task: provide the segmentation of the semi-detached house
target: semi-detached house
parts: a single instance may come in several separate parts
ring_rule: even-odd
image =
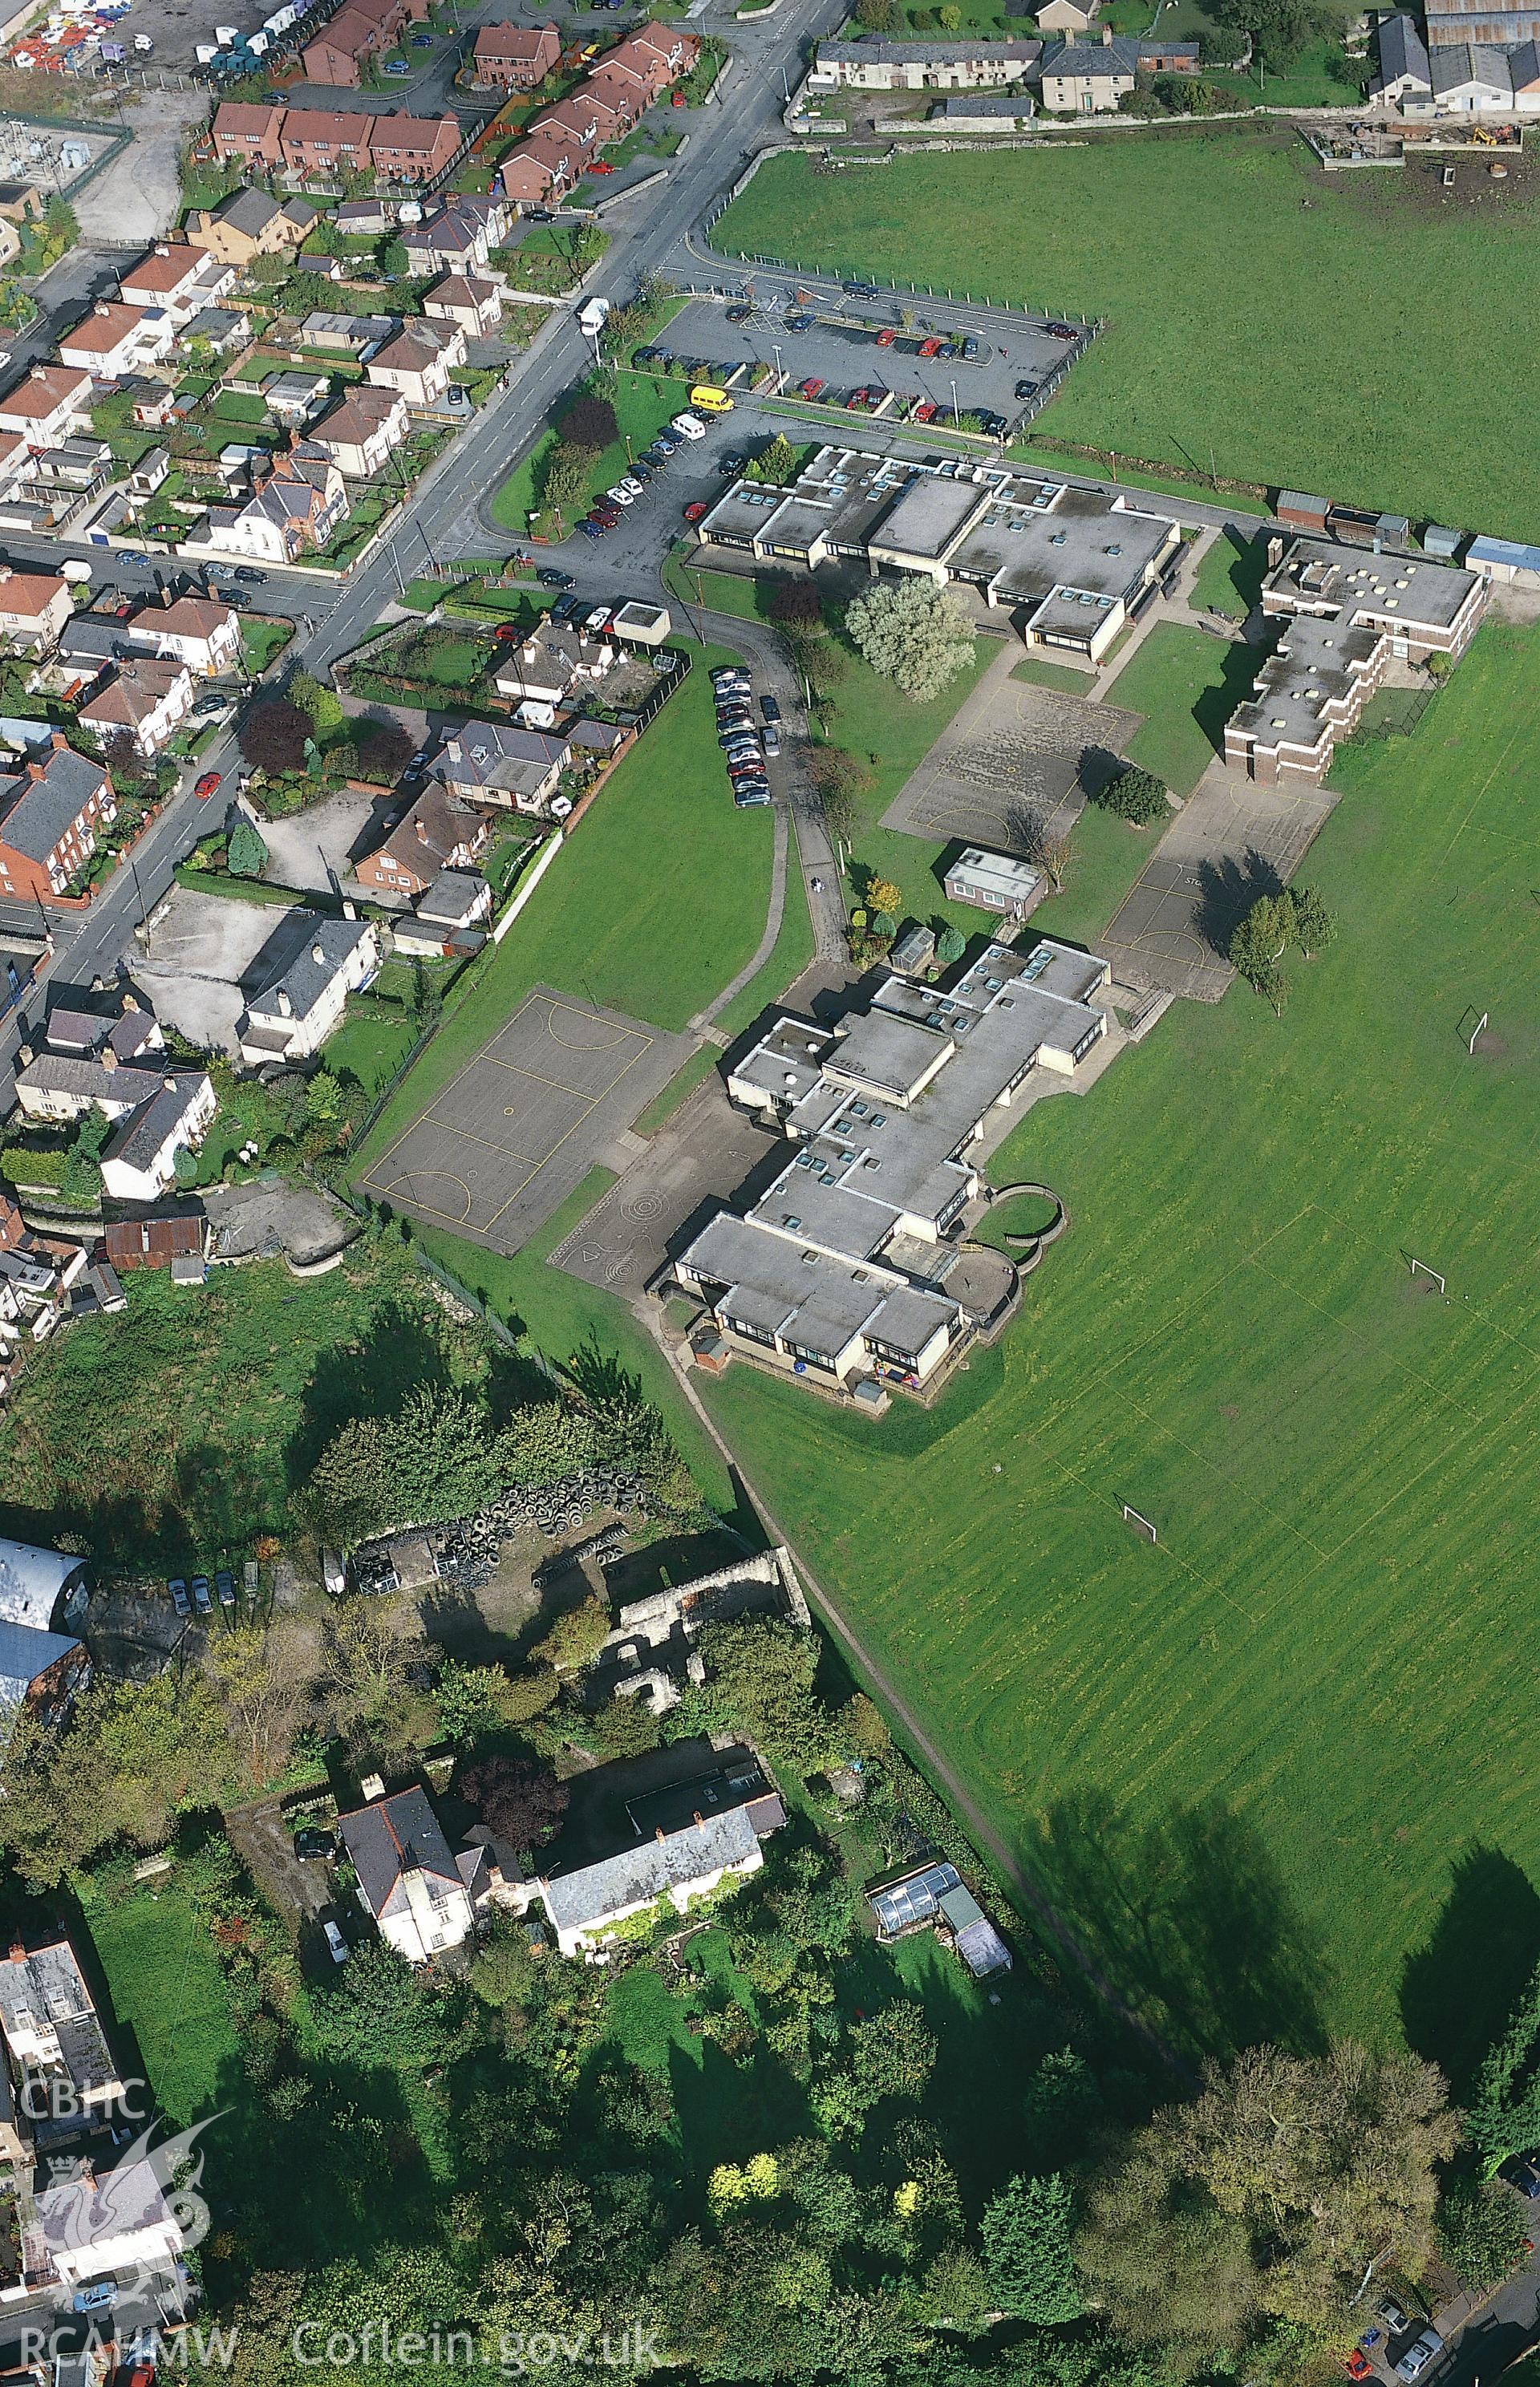
[[[483,856],[490,840],[490,824],[485,812],[451,794],[440,780],[430,781],[400,821],[375,849],[358,862],[355,874],[360,882],[384,894],[406,900],[423,895],[444,870],[467,870]]]
[[[15,777],[0,781],[0,894],[34,900],[63,893],[70,878],[95,854],[98,829],[117,817],[111,781],[102,764],[70,749],[62,731],[54,731],[50,744]]]
[[[88,427],[92,391],[92,375],[82,369],[57,364],[37,364],[0,399],[0,432],[17,432],[33,452],[58,446],[74,434]]]
[[[111,680],[79,710],[79,722],[105,742],[126,736],[143,758],[149,760],[168,744],[192,709],[195,692],[192,674],[184,663],[173,658],[142,656],[122,660]]]
[[[370,479],[384,472],[392,453],[405,441],[410,429],[407,399],[395,389],[364,385],[352,388],[311,431],[309,443],[324,450],[344,475],[350,479]]]
[[[217,306],[234,285],[235,268],[206,250],[184,242],[158,246],[120,280],[120,298],[128,305],[163,311],[176,327],[183,326],[204,309]]]
[[[467,351],[464,332],[455,323],[419,322],[407,326],[369,361],[365,370],[371,384],[397,392],[413,410],[429,410],[440,405],[448,393],[450,372],[465,363]]]
[[[127,637],[133,645],[149,649],[158,656],[173,658],[201,676],[211,677],[234,666],[241,649],[240,619],[235,610],[220,600],[183,597],[165,606],[145,609],[127,625]]]
[[[58,340],[58,356],[64,364],[83,369],[97,382],[114,381],[163,358],[176,342],[176,324],[163,307],[143,308],[120,302],[101,302]]]
[[[9,565],[0,565],[0,637],[41,650],[52,650],[72,615],[73,600],[70,586],[59,576],[17,570]]]
[[[559,65],[562,37],[554,21],[529,28],[504,22],[481,26],[473,49],[473,78],[476,83],[509,92],[531,92]]]

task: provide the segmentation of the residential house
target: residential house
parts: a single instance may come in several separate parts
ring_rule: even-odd
[[[176,326],[185,326],[203,308],[218,304],[232,289],[235,277],[234,267],[204,249],[183,242],[159,245],[120,280],[120,297],[125,303],[165,312]]]
[[[575,688],[591,685],[605,677],[615,659],[615,649],[606,640],[591,638],[582,630],[543,625],[521,643],[499,650],[493,681],[499,694],[511,700],[552,706],[561,705]]]
[[[164,1050],[164,1034],[153,1014],[143,1009],[134,996],[125,993],[117,1016],[81,1011],[67,1005],[54,1005],[44,1023],[44,1037],[50,1052],[89,1058],[98,1057],[104,1049],[110,1048],[120,1064],[133,1066],[144,1056]]]
[[[425,296],[423,306],[428,317],[456,324],[468,338],[489,336],[497,332],[501,313],[501,294],[498,284],[464,274],[446,274]]]
[[[150,1101],[165,1081],[158,1067],[120,1060],[109,1042],[94,1052],[83,1054],[48,1050],[35,1054],[16,1074],[18,1105],[26,1118],[59,1125],[73,1124],[95,1107],[113,1125]]]
[[[58,341],[58,356],[66,365],[82,368],[98,383],[113,382],[165,356],[176,341],[176,329],[169,314],[160,308],[142,308],[119,302],[101,302]]]
[[[0,779],[0,894],[39,900],[63,893],[73,875],[89,862],[95,850],[97,829],[117,816],[111,783],[101,764],[71,750],[62,731],[55,730],[49,745],[10,779]]]
[[[809,89],[819,93],[835,90],[891,91],[932,89],[989,90],[1026,82],[1034,69],[1045,45],[1029,37],[994,40],[960,34],[946,38],[912,40],[874,37],[862,40],[819,42],[808,81]]]
[[[432,181],[449,168],[467,139],[457,118],[451,115],[428,120],[404,115],[384,115],[374,120],[370,145],[370,165],[375,175],[389,182],[415,184]]]
[[[26,182],[8,181],[0,183],[0,218],[17,224],[41,223],[46,212],[46,202],[41,189]]]
[[[505,155],[498,170],[499,185],[506,199],[524,208],[559,200],[572,189],[581,170],[580,158],[570,139],[553,128],[525,138]]]
[[[126,625],[128,638],[134,645],[150,648],[157,656],[173,658],[197,676],[210,678],[235,666],[241,649],[240,617],[234,609],[219,600],[183,597],[163,606],[145,608]]]
[[[295,107],[284,112],[278,135],[283,165],[288,171],[311,179],[328,179],[341,167],[362,173],[371,170],[370,145],[374,127],[372,115]]]
[[[570,753],[566,736],[473,720],[461,725],[447,738],[434,761],[434,770],[454,796],[467,802],[499,805],[529,814],[542,813],[555,793]]]
[[[396,389],[360,385],[349,391],[312,429],[309,443],[324,450],[347,479],[372,479],[384,471],[391,455],[409,436],[410,424],[407,399]]]
[[[443,870],[464,870],[480,859],[490,842],[490,823],[485,813],[452,794],[439,780],[430,780],[401,819],[375,849],[358,862],[354,876],[362,884],[385,895],[405,901],[423,894]]]
[[[1268,543],[1261,610],[1280,629],[1279,643],[1257,672],[1252,696],[1234,712],[1225,729],[1225,761],[1264,785],[1319,783],[1330,769],[1336,743],[1356,728],[1367,699],[1383,684],[1393,661],[1421,662],[1436,652],[1457,660],[1470,643],[1487,606],[1490,587],[1480,574],[1407,554],[1372,553],[1321,538],[1274,537]]]
[[[120,2273],[174,2280],[187,2241],[151,2159],[120,2164],[97,2177],[89,2166],[79,2176],[36,2191],[34,2202],[48,2277],[63,2290],[78,2290]]]
[[[103,1231],[102,1245],[107,1262],[119,1272],[144,1268],[169,1268],[173,1259],[189,1256],[207,1257],[209,1242],[209,1224],[205,1213],[190,1206],[109,1223]]]
[[[360,1902],[376,1924],[383,1939],[411,1964],[422,1964],[461,1944],[473,1931],[475,1917],[472,1883],[486,1877],[487,1861],[479,1847],[455,1857],[423,1789],[413,1787],[388,1797],[382,1796],[337,1819],[342,1840],[357,1878]]]
[[[195,690],[192,674],[181,661],[145,656],[122,661],[112,678],[77,714],[82,726],[94,732],[105,744],[120,736],[131,738],[139,754],[148,761],[170,741],[192,709]]]
[[[535,120],[531,131],[535,135],[553,129],[570,140],[584,161],[598,156],[606,144],[624,137],[634,117],[624,102],[614,103],[585,84]]]
[[[113,461],[110,443],[94,436],[75,436],[29,460],[30,484],[82,491],[94,489],[108,477]]]
[[[429,411],[440,407],[447,397],[451,371],[466,363],[465,333],[456,324],[420,322],[410,323],[370,360],[365,369],[369,383],[398,392],[413,411]]]
[[[605,97],[612,89],[633,83],[645,95],[640,112],[692,70],[701,55],[701,37],[670,24],[650,22],[631,32],[599,58],[584,86]]]
[[[251,998],[239,1031],[242,1055],[253,1068],[281,1061],[289,1064],[310,1057],[342,1018],[347,993],[364,986],[380,966],[380,941],[377,928],[371,923],[347,919],[318,919],[312,943]]]
[[[788,1138],[786,1166],[743,1215],[724,1208],[686,1248],[674,1265],[678,1282],[699,1291],[730,1352],[870,1401],[894,1382],[917,1389],[953,1361],[978,1331],[994,1332],[1009,1313],[1010,1290],[980,1290],[972,1306],[948,1290],[952,1234],[979,1189],[986,1148],[1005,1130],[1014,1099],[1035,1067],[1071,1079],[1108,1030],[1108,1016],[1093,1000],[1111,978],[1107,963],[1093,955],[1044,939],[1028,951],[991,944],[942,991],[890,975],[866,1009],[828,1029],[783,1017],[727,1074],[728,1099]]]
[[[174,1183],[177,1156],[183,1150],[197,1151],[217,1110],[217,1099],[208,1074],[195,1069],[167,1073],[151,1098],[120,1123],[100,1158],[104,1191],[116,1201],[152,1202],[165,1194]]]
[[[270,170],[283,163],[282,134],[287,110],[278,102],[256,104],[222,102],[216,107],[210,132],[215,155],[222,162],[235,161],[250,167]]]
[[[390,230],[395,221],[393,210],[378,197],[342,201],[333,211],[333,220],[338,233],[348,237],[376,238]]]
[[[326,309],[314,309],[306,315],[299,325],[299,347],[334,352],[361,361],[397,329],[399,318],[384,314],[355,315]]]
[[[253,187],[244,187],[233,193],[212,209],[193,210],[187,224],[188,242],[241,272],[259,257],[297,248],[320,219],[320,211],[300,196],[280,199]]]
[[[474,949],[482,941],[482,931],[493,910],[493,890],[487,881],[475,872],[446,869],[414,903],[411,913],[401,917],[392,928],[397,954],[448,958]]]
[[[1377,65],[1370,84],[1370,99],[1420,111],[1431,103],[1433,88],[1429,54],[1415,19],[1405,13],[1381,17],[1377,30]]]
[[[1099,40],[1064,42],[1043,50],[1037,70],[1041,105],[1054,113],[1082,115],[1117,111],[1123,97],[1134,90],[1140,73],[1195,71],[1198,64],[1197,44],[1143,42],[1103,29]]]
[[[92,394],[92,376],[87,371],[60,364],[36,364],[0,398],[0,432],[18,432],[34,452],[55,446],[77,432],[87,428]]]
[[[345,0],[345,5],[333,15],[299,54],[305,75],[309,82],[343,86],[358,86],[365,62],[396,44],[404,28],[427,14],[427,0]]]
[[[699,1750],[706,1770],[625,1801],[625,1837],[614,1852],[596,1862],[566,1864],[558,1849],[548,1872],[521,1880],[491,1883],[490,1897],[522,1913],[542,1904],[562,1953],[572,1957],[600,1947],[625,1921],[666,1899],[681,1915],[728,1880],[747,1877],[764,1866],[762,1841],[786,1824],[785,1809],[753,1752],[740,1747],[718,1752],[698,1743],[681,1745],[681,1758]]]
[[[1099,11],[1100,0],[1043,0],[1034,11],[1039,33],[1067,38],[1080,38],[1086,35]]]
[[[0,1964],[0,2030],[20,2086],[19,2106],[42,2142],[97,2127],[124,2095],[124,2086],[70,1939],[61,1937],[29,1950],[21,1939],[13,1942]]]
[[[508,208],[499,199],[475,195],[454,197],[426,212],[422,222],[403,226],[399,234],[414,275],[465,270],[486,263],[492,253],[506,241],[511,227]]]
[[[474,83],[509,92],[532,92],[558,66],[561,54],[561,36],[554,21],[528,28],[508,22],[484,25],[479,29],[473,52]]]
[[[274,461],[272,470],[242,508],[210,508],[208,519],[210,544],[261,561],[282,563],[323,548],[347,513],[347,499],[342,474],[329,454],[316,443],[306,440]]]
[[[330,382],[327,373],[297,369],[284,371],[271,376],[262,386],[263,406],[275,422],[290,429],[300,429],[329,402]]]
[[[74,610],[70,585],[57,575],[19,570],[0,564],[0,636],[44,651],[54,647]]]

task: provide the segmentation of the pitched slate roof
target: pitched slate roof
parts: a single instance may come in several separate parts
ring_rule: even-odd
[[[559,1930],[597,1926],[628,1909],[650,1903],[662,1894],[723,1870],[751,1863],[758,1850],[758,1838],[747,1809],[740,1805],[663,1837],[644,1841],[612,1857],[546,1881],[543,1893],[553,1923]]]
[[[306,1018],[353,953],[372,933],[369,924],[356,921],[321,919],[315,925],[313,936],[288,967],[251,999],[250,1010],[267,1015],[276,1011],[279,991],[288,995],[292,1017]]]
[[[339,1817],[339,1830],[370,1910],[377,1918],[388,1906],[404,1873],[416,1868],[424,1874],[460,1885],[462,1879],[446,1838],[423,1789],[414,1786]]]
[[[1431,90],[1431,70],[1428,52],[1414,19],[1409,15],[1400,14],[1382,19],[1378,30],[1379,82],[1382,85],[1408,77],[1425,90]]]
[[[101,765],[67,748],[51,749],[37,778],[25,776],[0,782],[0,841],[35,861],[44,863],[107,778]]]
[[[176,1074],[170,1084],[162,1083],[153,1097],[130,1114],[120,1125],[102,1154],[103,1161],[121,1161],[131,1168],[143,1168],[154,1162],[168,1142],[178,1136],[208,1081],[205,1073],[193,1071]]]

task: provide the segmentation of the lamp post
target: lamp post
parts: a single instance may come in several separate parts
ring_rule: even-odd
[[[778,394],[784,384],[784,373],[781,361],[781,351],[778,344],[771,343],[776,373],[776,388]]]
[[[956,384],[954,378],[950,384],[952,395],[954,427],[960,429],[960,413],[958,406]]]

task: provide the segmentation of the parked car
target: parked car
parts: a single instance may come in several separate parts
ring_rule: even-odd
[[[898,335],[894,327],[884,327],[876,335],[876,343],[878,347],[887,347],[892,346]]]
[[[496,625],[493,632],[494,642],[503,644],[518,642],[523,638],[524,633],[520,625],[511,622],[502,622]]]
[[[317,1826],[302,1826],[295,1835],[295,1853],[300,1861],[330,1860],[336,1854],[336,1843],[332,1833]]]
[[[612,175],[617,170],[614,164],[601,159],[593,159],[587,164],[586,171],[592,175],[606,176]]]
[[[654,467],[644,458],[634,459],[629,467],[627,477],[645,486],[650,480]]]
[[[605,530],[615,528],[623,517],[621,508],[605,501],[597,504],[590,510],[593,519]]]
[[[237,582],[244,584],[259,584],[262,578],[261,573],[253,567],[236,567],[234,576]],[[145,559],[136,559],[142,561]]]
[[[1361,2349],[1356,2348],[1344,2358],[1344,2367],[1349,2377],[1356,2381],[1361,2381],[1372,2375],[1372,2365]]]
[[[929,423],[935,419],[938,410],[936,402],[923,399],[915,409],[911,419],[917,423]]]
[[[564,593],[557,598],[549,609],[549,620],[553,623],[562,623],[571,620],[579,609],[579,600],[570,593]]]
[[[577,531],[591,539],[600,538],[607,534],[608,524],[591,517],[583,517],[576,524]]]
[[[549,209],[536,208],[527,210],[527,221],[542,222],[550,222],[555,221],[554,212]]]
[[[71,2310],[77,2314],[85,2314],[107,2309],[114,2304],[118,2291],[116,2281],[106,2281],[93,2284],[77,2291],[71,2300]]]
[[[966,360],[978,360],[980,355],[980,347],[978,339],[971,335],[965,335],[961,343],[961,354]]]
[[[606,626],[610,619],[610,607],[600,604],[587,613],[583,619],[583,628],[590,634],[597,634]]]
[[[814,317],[810,312],[801,311],[788,313],[785,320],[785,327],[789,332],[804,333],[812,329],[814,325]]]
[[[433,45],[433,36],[428,33],[420,32],[411,35],[411,45],[420,48],[427,48]]]
[[[195,793],[197,800],[206,801],[216,793],[221,783],[221,774],[212,771],[202,774],[195,784]]]
[[[1385,2296],[1376,2308],[1378,2318],[1393,2335],[1408,2328],[1408,2318],[1405,2311],[1393,2297]]]
[[[173,1578],[169,1581],[168,1587],[175,1613],[180,1617],[189,1617],[193,1612],[185,1581],[181,1578]]]
[[[1508,2157],[1499,2167],[1497,2176],[1513,2187],[1522,2196],[1531,2201],[1540,2196],[1540,2153],[1529,2152]]]
[[[562,590],[568,590],[574,585],[572,576],[554,566],[540,566],[536,573],[536,580],[540,585]]]
[[[1015,384],[1015,398],[1019,400],[1029,399],[1037,394],[1039,385],[1036,380],[1023,377]]]
[[[919,357],[928,359],[933,358],[940,354],[943,344],[940,336],[930,335],[921,342],[918,351]]]
[[[701,520],[710,510],[707,500],[697,500],[691,502],[683,509],[683,519],[688,523],[696,523]]]
[[[761,781],[757,783],[741,782],[734,787],[733,795],[734,804],[740,808],[752,808],[767,805],[772,800],[767,782]]]
[[[1052,321],[1045,322],[1043,329],[1048,335],[1062,340],[1073,340],[1079,338],[1080,327],[1062,321]]]
[[[763,743],[764,754],[768,757],[776,757],[780,751],[780,731],[776,722],[770,722],[765,727]]]
[[[194,1603],[198,1614],[207,1615],[212,1612],[212,1602],[208,1576],[197,1574],[193,1579],[191,1587]]]
[[[753,310],[750,305],[738,304],[729,307],[726,311],[726,321],[730,323],[740,323],[750,321]]]
[[[229,1609],[234,1607],[235,1596],[234,1578],[229,1569],[217,1570],[214,1581],[215,1595],[221,1606]]]
[[[389,78],[403,78],[409,76],[411,70],[409,62],[402,60],[385,62],[385,72]]]
[[[847,295],[865,298],[875,299],[880,295],[878,287],[876,284],[866,281],[852,280],[844,282],[842,288]]]
[[[671,426],[686,439],[697,442],[706,436],[705,425],[691,412],[686,410],[672,418]]]
[[[1415,2381],[1434,2362],[1444,2350],[1444,2342],[1439,2333],[1430,2328],[1422,2331],[1406,2350],[1394,2366],[1396,2377],[1406,2382]]]
[[[328,1918],[323,1925],[323,1930],[329,1951],[334,1962],[339,1964],[346,1961],[349,1953],[348,1945],[336,1924]]]
[[[811,400],[816,399],[827,386],[822,377],[811,376],[802,381],[799,385],[801,395],[805,398]]]
[[[777,700],[771,694],[767,693],[761,698],[761,712],[765,723],[778,722],[782,716]]]
[[[719,475],[725,477],[734,477],[743,471],[748,461],[747,452],[737,448],[726,451],[719,460],[716,469]]]
[[[645,493],[645,483],[628,472],[618,485],[621,488],[627,490],[634,499]]]

